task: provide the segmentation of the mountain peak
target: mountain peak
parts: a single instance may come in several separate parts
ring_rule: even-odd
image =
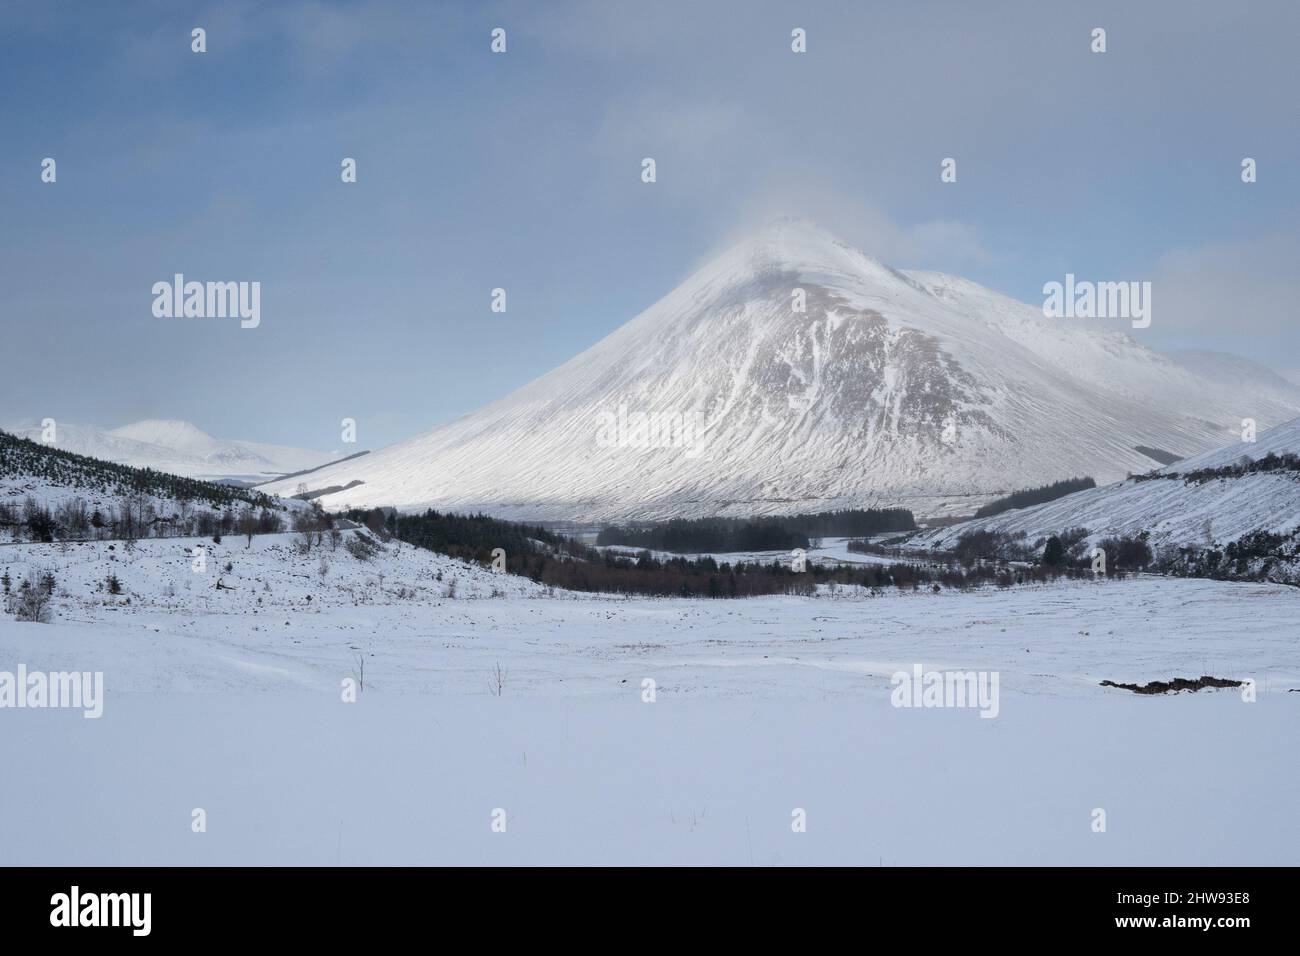
[[[964,513],[1007,490],[1085,474],[1103,482],[1149,466],[1142,444],[1185,456],[1217,444],[1244,405],[1269,424],[1296,417],[1300,397],[1245,381],[1208,380],[1114,332],[1047,321],[1037,309],[956,277],[894,271],[806,219],[773,221],[730,246],[648,308],[568,363],[475,412],[397,445],[316,471],[308,480],[328,506],[481,511],[524,520],[637,520],[683,516],[746,516],[902,503],[925,515]],[[271,492],[294,493],[297,478],[268,484]]]
[[[810,219],[784,217],[771,221],[739,243],[739,247],[779,263],[796,264],[825,264],[830,260],[846,256],[871,260],[869,256],[840,239],[829,231]]]
[[[771,221],[728,245],[697,272],[695,279],[709,285],[719,282],[743,284],[755,276],[786,272],[811,283],[828,282],[832,285],[847,277],[859,282],[891,285],[895,282],[913,283],[900,273],[846,242],[812,220],[801,218],[779,218]],[[692,282],[687,282],[686,289],[696,285]]]
[[[110,434],[121,437],[175,449],[190,449],[209,446],[216,444],[216,440],[193,424],[184,420],[150,419],[132,423],[112,430]]]
[[[810,218],[806,217],[784,216],[772,219],[755,231],[754,236],[762,236],[776,239],[802,236],[813,237],[832,242],[840,241],[832,233]]]

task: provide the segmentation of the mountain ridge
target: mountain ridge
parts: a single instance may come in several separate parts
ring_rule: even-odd
[[[1089,473],[1102,483],[1151,466],[1135,445],[1165,448],[1184,456],[1221,444],[1248,413],[1266,426],[1300,414],[1300,389],[1230,387],[1152,351],[1119,329],[1090,320],[1045,320],[1040,310],[958,277],[894,269],[803,221],[781,221],[736,244],[711,260],[657,302],[569,361],[472,413],[354,461],[323,469],[312,477],[320,488],[362,483],[322,498],[326,507],[393,505],[400,508],[472,509],[518,519],[607,520],[778,513],[782,511],[897,504],[931,516],[970,510],[1004,490]],[[699,422],[692,447],[602,446],[600,427],[622,408],[642,417],[661,415]]]
[[[1112,537],[1145,535],[1157,557],[1168,557],[1185,548],[1224,549],[1248,536],[1275,535],[1280,539],[1269,548],[1274,560],[1265,573],[1272,572],[1274,580],[1296,580],[1300,573],[1300,472],[1285,457],[1300,455],[1300,417],[1261,432],[1253,442],[1240,440],[1121,482],[1076,492],[1052,501],[914,534],[908,547],[951,549],[964,534],[993,531],[1003,535],[1022,535],[1031,546],[1048,536],[1084,527],[1090,545]],[[1275,467],[1251,471],[1249,463],[1264,460]],[[1261,570],[1257,559],[1249,570]]]
[[[238,440],[216,439],[188,421],[168,419],[148,419],[111,429],[74,423],[56,422],[53,447],[95,458],[139,468],[147,468],[202,480],[264,481],[334,461],[337,456],[301,448]],[[12,434],[39,442],[43,441],[44,431],[42,425],[24,423],[4,428]]]

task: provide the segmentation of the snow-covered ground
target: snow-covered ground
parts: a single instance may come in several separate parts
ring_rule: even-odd
[[[145,541],[135,547],[28,545],[0,547],[0,565],[15,578],[53,568],[59,581],[55,623],[28,625],[0,615],[0,671],[104,671],[104,716],[88,721],[77,711],[0,709],[0,766],[21,769],[21,785],[0,788],[0,857],[11,863],[680,863],[783,864],[1062,863],[1298,863],[1300,647],[1293,587],[1143,577],[964,593],[824,591],[818,596],[706,601],[608,598],[559,592],[406,546],[360,562],[343,546],[299,554],[292,535],[208,543],[205,572],[192,570],[194,541]],[[891,674],[922,667],[999,674],[998,716],[982,720],[979,710],[892,707]],[[1230,689],[1148,699],[1097,685],[1207,675],[1256,681],[1257,701]],[[365,661],[358,702],[344,703],[343,685]],[[95,588],[111,570],[127,592],[116,599]],[[191,832],[193,809],[207,812],[207,833]],[[791,831],[796,809],[807,811],[807,833]],[[1093,832],[1094,809],[1106,810],[1107,832]],[[506,833],[491,829],[495,810],[505,811]]]
[[[1272,694],[1249,706],[1226,693],[1154,700],[1118,696],[1103,703],[1040,697],[987,721],[968,711],[892,710],[883,695],[806,699],[611,699],[365,694],[355,706],[298,690],[274,694],[120,695],[98,722],[65,712],[18,711],[7,714],[0,755],[22,775],[0,790],[0,847],[8,864],[413,864],[654,864],[797,865],[1048,864],[1295,865],[1300,844],[1294,701]],[[194,810],[206,813],[206,833],[191,832]],[[791,830],[797,810],[806,812],[806,833]],[[1098,809],[1106,812],[1106,832],[1092,831]],[[496,811],[504,813],[506,832],[491,829]]]

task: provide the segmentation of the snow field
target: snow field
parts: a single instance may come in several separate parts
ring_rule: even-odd
[[[12,864],[866,864],[1296,864],[1297,824],[1300,658],[1293,587],[1145,577],[963,593],[824,591],[816,598],[772,597],[733,601],[625,599],[563,593],[402,545],[366,562],[325,545],[330,571],[319,580],[319,551],[300,555],[290,534],[213,546],[204,576],[191,571],[190,540],[141,541],[129,556],[101,545],[0,547],[0,565],[53,570],[59,581],[55,624],[27,624],[0,615],[0,670],[104,671],[104,716],[90,721],[74,710],[0,709],[0,762],[24,784],[0,788],[0,861]],[[999,716],[984,720],[974,708],[894,708],[890,675],[919,663],[929,670],[986,670],[1000,674]],[[1097,686],[1101,679],[1139,682],[1205,674],[1257,681],[1254,703],[1232,689],[1149,699]],[[94,587],[108,568],[120,574],[132,603],[108,601]],[[355,674],[364,659],[364,689],[348,704],[342,683]],[[207,832],[191,831],[193,809],[206,811]],[[1106,832],[1092,831],[1095,809],[1107,813]],[[807,832],[792,830],[795,810],[806,812]],[[491,829],[496,810],[505,812],[506,832]]]

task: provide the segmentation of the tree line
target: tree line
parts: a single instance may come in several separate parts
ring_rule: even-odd
[[[1090,477],[1065,479],[1046,485],[1014,492],[996,500],[978,509],[975,514],[976,518],[989,517],[1009,510],[1023,508],[1052,501],[1076,492],[1096,487],[1096,481]]]
[[[601,528],[596,543],[600,546],[618,545],[677,553],[729,553],[786,550],[809,547],[811,542],[819,538],[833,536],[853,536],[915,530],[914,516],[907,509],[847,509],[828,512],[752,518],[722,518],[676,519],[639,525],[615,525]]]
[[[51,506],[26,495],[22,503],[0,501],[0,527],[8,530],[13,541],[45,542],[91,540],[123,540],[129,542],[147,538],[190,537],[198,536],[219,538],[223,535],[238,534],[248,535],[278,533],[285,530],[285,519],[278,511],[246,505],[238,510],[233,506],[218,510],[205,508],[186,498],[170,501],[170,508],[159,508],[162,503],[143,493],[133,492],[122,497],[112,506],[93,506],[81,497],[69,498]]]
[[[1293,453],[1278,454],[1271,452],[1255,460],[1244,459],[1236,464],[1171,473],[1157,472],[1131,476],[1134,481],[1162,480],[1182,480],[1186,483],[1201,484],[1212,480],[1243,477],[1248,474],[1271,472],[1281,472],[1300,473],[1300,456]]]
[[[969,588],[992,583],[1002,587],[1049,580],[1070,571],[1045,567],[1015,569],[978,563],[971,566],[909,563],[827,566],[808,561],[798,567],[790,560],[766,562],[726,562],[710,557],[657,557],[646,549],[633,556],[604,551],[534,526],[522,525],[481,515],[457,515],[428,510],[418,515],[399,515],[388,509],[356,509],[343,516],[367,526],[371,531],[451,556],[491,566],[495,558],[506,572],[527,577],[537,583],[576,591],[671,597],[732,598],[777,594],[811,595],[821,585],[861,586],[877,592],[888,587],[901,590]]]

